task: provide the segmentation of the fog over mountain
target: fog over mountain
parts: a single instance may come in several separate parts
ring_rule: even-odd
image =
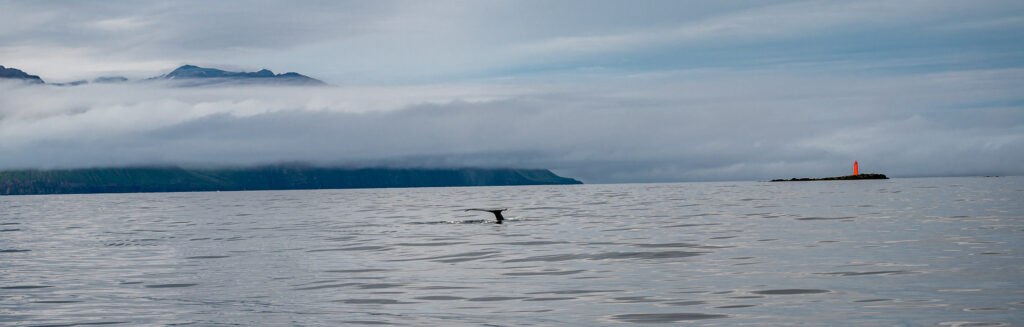
[[[324,165],[371,166],[544,168],[587,182],[742,180],[843,175],[859,160],[861,172],[883,172],[891,177],[1024,174],[1024,5],[1015,1],[771,1],[752,3],[685,1],[509,1],[424,3],[415,1],[249,2],[105,2],[101,5],[70,2],[0,1],[0,63],[55,84],[86,80],[95,82],[74,86],[31,85],[0,78],[0,169],[174,164],[204,166],[302,162]],[[141,81],[171,74],[185,64],[260,76],[283,76],[263,68],[312,76],[332,86],[282,86],[255,83],[178,86],[176,79]]]
[[[755,179],[801,176],[828,176],[846,173],[853,160],[860,160],[862,172],[883,172],[892,176],[984,174],[1019,174],[1024,156],[1024,112],[1011,106],[987,106],[964,111],[947,108],[1012,99],[1022,81],[1018,70],[914,76],[887,81],[789,76],[778,72],[708,77],[680,72],[678,76],[635,76],[628,81],[596,79],[588,83],[492,84],[373,87],[288,88],[252,86],[205,88],[177,88],[154,84],[90,84],[72,88],[36,87],[6,82],[0,102],[0,168],[79,167],[164,163],[200,165],[253,164],[297,161],[364,166],[459,167],[542,167],[589,182]]]
[[[220,85],[265,85],[288,86],[326,86],[325,82],[294,72],[275,74],[267,69],[262,69],[256,72],[235,72],[212,68],[200,67],[192,65],[183,65],[166,74],[152,77],[138,81],[147,82],[162,82],[166,85],[185,87]],[[34,84],[47,84],[38,76],[28,74],[16,68],[6,68],[0,65],[0,80],[12,81],[17,80]],[[119,83],[130,82],[128,78],[121,76],[102,76],[92,79],[92,83]],[[86,79],[62,83],[50,83],[50,85],[63,86],[76,86],[88,84]]]
[[[148,80],[173,80],[177,86],[199,86],[223,84],[265,84],[288,85],[321,86],[327,84],[319,80],[293,72],[281,74],[275,74],[267,69],[262,69],[256,72],[233,72],[212,68],[207,68],[190,65],[184,65],[168,73]]]

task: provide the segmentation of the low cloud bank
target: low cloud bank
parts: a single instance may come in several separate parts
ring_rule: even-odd
[[[624,182],[763,179],[847,174],[854,160],[860,160],[862,172],[878,172],[896,176],[995,175],[1024,174],[1024,103],[1013,86],[1024,83],[1024,72],[1014,69],[884,77],[839,77],[800,76],[771,71],[711,74],[683,72],[653,76],[595,79],[586,83],[536,82],[388,87],[277,88],[257,87],[171,88],[155,84],[87,85],[69,88],[0,82],[0,169],[118,166],[150,164],[205,165],[246,165],[301,161],[321,165],[436,167],[504,167],[545,168],[588,182]]]

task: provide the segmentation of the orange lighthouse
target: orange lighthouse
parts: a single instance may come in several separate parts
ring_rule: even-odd
[[[854,164],[854,170],[853,175],[859,175],[859,170],[857,161],[855,161]]]

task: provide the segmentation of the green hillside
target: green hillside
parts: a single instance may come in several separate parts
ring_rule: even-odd
[[[559,176],[546,169],[496,169],[474,168],[444,169],[414,169],[380,168],[351,169],[296,166],[265,166],[252,168],[208,169],[186,169],[175,167],[105,168],[57,170],[20,170],[0,171],[0,195],[99,193],[215,191],[317,189],[420,187],[528,185],[581,184],[577,180]]]

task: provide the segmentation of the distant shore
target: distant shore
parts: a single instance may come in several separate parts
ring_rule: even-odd
[[[454,168],[449,169],[377,168],[347,169],[284,165],[243,168],[206,169],[187,169],[176,167],[99,168],[60,170],[18,170],[0,171],[0,195],[172,192],[267,190],[319,189],[430,187],[532,185],[583,184],[577,180],[560,176],[546,169]]]
[[[834,177],[814,178],[802,178],[780,179],[774,179],[770,182],[779,182],[802,181],[819,181],[842,180],[860,180],[883,179],[888,179],[887,175],[881,174],[860,174],[856,175],[851,175]]]

